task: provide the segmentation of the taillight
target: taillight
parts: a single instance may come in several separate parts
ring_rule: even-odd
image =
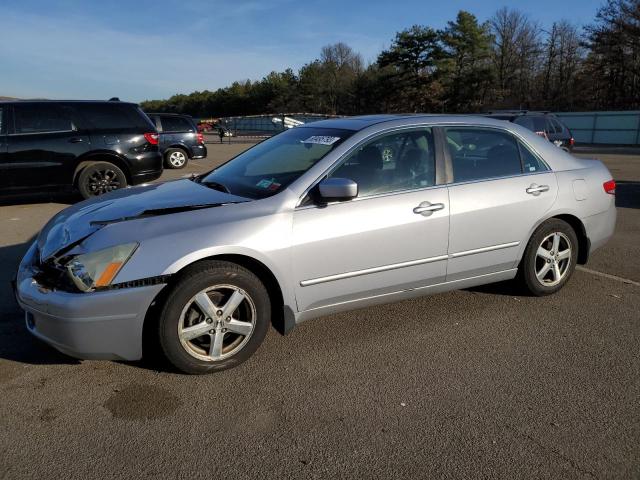
[[[570,146],[574,146],[575,142],[575,140],[572,136],[569,140],[569,144]]]
[[[204,144],[204,138],[203,133],[199,132],[197,134],[197,142],[200,144]]]
[[[153,145],[158,145],[159,135],[156,133],[144,133],[144,137],[148,142],[149,143]]]
[[[608,194],[615,195],[615,193],[616,185],[614,180],[610,180],[608,181],[603,183],[603,187],[606,193]]]

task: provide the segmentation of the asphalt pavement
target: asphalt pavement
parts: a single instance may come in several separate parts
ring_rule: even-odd
[[[564,290],[549,298],[520,297],[507,282],[329,316],[304,323],[284,337],[272,330],[257,353],[239,368],[213,375],[196,377],[164,372],[152,364],[72,360],[29,336],[7,284],[31,238],[53,214],[78,199],[68,195],[20,197],[0,209],[0,479],[207,478],[371,478],[638,479],[640,473],[640,156],[630,153],[579,152],[581,156],[599,157],[607,163],[619,185],[617,231],[610,243],[594,254],[586,269],[578,270]],[[165,172],[163,179],[207,171],[249,145],[236,143],[210,146],[208,159],[194,161],[184,170]]]

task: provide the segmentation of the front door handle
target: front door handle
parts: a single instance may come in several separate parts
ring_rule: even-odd
[[[529,187],[526,189],[526,193],[531,194],[536,196],[543,192],[549,191],[549,186],[547,185],[538,185],[534,183]]]
[[[69,143],[79,143],[83,142],[83,139],[79,137],[73,137],[68,140]]]
[[[438,203],[432,204],[426,200],[425,202],[421,202],[418,206],[413,209],[414,214],[419,214],[425,216],[429,216],[435,211],[444,209],[444,203]]]

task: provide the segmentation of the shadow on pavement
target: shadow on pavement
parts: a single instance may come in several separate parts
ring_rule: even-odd
[[[0,358],[16,362],[34,364],[73,364],[79,362],[58,352],[54,349],[41,342],[28,333],[23,321],[23,313],[15,299],[11,283],[15,275],[17,268],[22,257],[34,239],[33,238],[22,244],[0,247],[0,264],[2,268],[0,272]]]
[[[640,182],[632,181],[616,181],[616,207],[627,208],[632,208],[636,209],[640,208]]]
[[[0,198],[0,206],[15,205],[24,205],[46,203],[57,203],[71,205],[82,200],[81,196],[77,194],[65,192],[42,192],[38,193],[14,194],[3,194]]]

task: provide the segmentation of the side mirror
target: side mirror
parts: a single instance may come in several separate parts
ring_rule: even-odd
[[[349,200],[358,196],[358,186],[356,182],[350,179],[342,178],[326,178],[319,183],[318,190],[321,199],[326,201],[345,200]]]

